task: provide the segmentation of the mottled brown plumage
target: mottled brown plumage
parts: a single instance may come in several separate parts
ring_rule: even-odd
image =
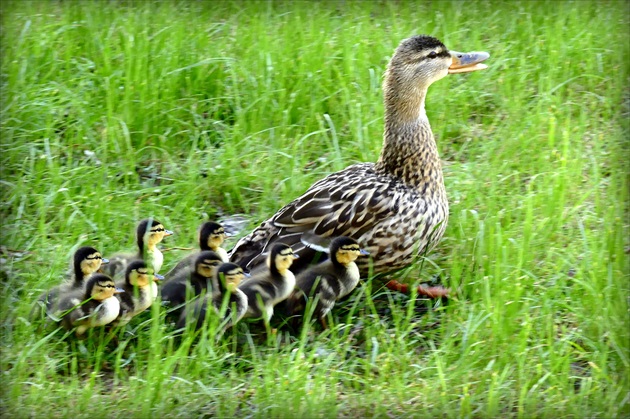
[[[428,36],[417,36],[404,40],[398,47],[388,66],[383,83],[385,111],[383,147],[378,162],[357,164],[330,175],[311,186],[303,195],[279,210],[276,214],[238,242],[230,254],[230,260],[248,269],[252,269],[264,262],[264,254],[275,243],[280,241],[291,246],[300,257],[291,268],[296,274],[310,264],[316,253],[301,243],[301,234],[310,233],[325,237],[350,236],[372,255],[368,260],[357,260],[362,277],[371,273],[382,274],[404,268],[441,239],[448,219],[448,205],[438,151],[424,107],[428,86],[450,73],[474,71],[486,67],[478,64],[489,56],[485,53],[463,54],[449,51],[439,40]]]

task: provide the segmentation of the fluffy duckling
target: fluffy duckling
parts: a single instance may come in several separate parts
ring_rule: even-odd
[[[205,319],[208,305],[212,306],[215,313],[219,316],[224,303],[226,311],[222,320],[225,324],[226,328],[235,324],[245,315],[248,305],[248,301],[247,297],[238,287],[246,275],[240,266],[232,263],[224,263],[219,266],[215,276],[215,287],[212,292],[203,299],[186,308],[181,314],[176,326],[178,329],[185,328],[187,320],[193,319],[196,323],[195,329],[199,329],[202,326]]]
[[[94,274],[86,283],[85,290],[74,290],[61,297],[58,305],[55,309],[54,315],[61,317],[61,325],[68,330],[76,327],[76,335],[83,335],[87,329],[105,325],[110,323],[116,319],[119,314],[120,308],[120,301],[114,296],[125,291],[117,287],[112,279],[106,275],[102,274]]]
[[[85,246],[80,248],[74,253],[72,261],[72,268],[69,281],[53,288],[39,296],[30,317],[33,317],[40,307],[44,307],[46,311],[50,311],[58,300],[58,296],[74,290],[82,290],[87,279],[101,268],[102,264],[107,264],[109,261],[101,256],[101,253],[93,247]]]
[[[198,235],[198,243],[201,252],[206,251],[212,251],[219,256],[222,262],[228,262],[228,258],[227,251],[221,247],[226,239],[227,235],[222,225],[215,222],[210,221],[201,225]],[[183,270],[186,275],[193,271],[196,259],[199,255],[199,251],[185,257],[173,267],[170,271],[165,274],[165,284],[171,281],[175,277],[179,276]]]
[[[158,273],[163,264],[163,255],[157,246],[162,241],[164,237],[172,235],[172,231],[166,230],[164,226],[159,221],[150,218],[141,221],[136,228],[136,241],[139,251],[135,254],[118,254],[113,256],[108,266],[102,271],[112,276],[126,272],[127,265],[132,261],[140,259],[146,261],[152,268],[154,273]],[[157,288],[155,288],[155,293],[157,297]]]
[[[268,270],[254,275],[248,280],[242,283],[239,287],[243,293],[247,296],[248,302],[248,307],[245,317],[263,318],[267,329],[274,310],[274,306],[288,297],[294,289],[296,281],[295,277],[289,269],[294,261],[298,257],[288,245],[281,243],[277,243],[272,248],[270,253],[267,258],[267,264]]]
[[[163,278],[161,275],[155,274],[153,268],[147,266],[147,263],[141,260],[134,260],[127,266],[125,276],[125,282],[117,284],[125,293],[115,295],[120,300],[120,312],[118,317],[113,323],[117,325],[123,325],[129,322],[132,318],[150,307],[155,299],[152,289],[152,284],[157,281]]]
[[[349,294],[357,286],[360,279],[360,273],[355,260],[362,255],[369,255],[367,251],[361,249],[356,240],[345,236],[334,238],[328,250],[329,259],[308,268],[296,277],[296,288],[287,300],[287,310],[290,315],[298,314],[304,311],[307,298],[317,298],[317,303],[314,314],[326,329],[325,317],[332,309],[336,301]]]
[[[216,253],[212,251],[204,251],[199,253],[194,263],[194,270],[190,273],[182,269],[176,277],[172,277],[170,281],[164,284],[161,289],[161,297],[164,304],[173,308],[172,312],[178,315],[181,311],[181,307],[177,308],[185,303],[188,295],[188,298],[202,294],[202,293],[216,289],[216,285],[212,283],[216,278],[216,273],[217,269],[222,262],[221,257]]]

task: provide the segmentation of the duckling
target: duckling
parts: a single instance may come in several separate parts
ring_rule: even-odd
[[[127,265],[125,276],[125,281],[116,285],[124,290],[124,293],[116,295],[120,302],[120,311],[119,315],[113,324],[118,325],[123,325],[128,323],[131,319],[151,306],[155,298],[153,294],[151,285],[155,282],[163,278],[160,274],[155,274],[153,268],[147,266],[147,263],[141,260],[135,260]]]
[[[178,276],[171,278],[171,281],[164,284],[161,289],[161,297],[164,304],[168,306],[173,307],[172,312],[178,315],[182,309],[178,307],[184,304],[188,298],[199,295],[210,290],[216,289],[216,285],[212,283],[215,279],[217,269],[222,262],[221,257],[216,253],[212,251],[204,251],[198,254],[194,264],[194,270],[189,274],[185,270],[181,270]]]
[[[181,314],[176,326],[177,329],[185,328],[187,320],[193,319],[196,323],[195,329],[199,329],[202,326],[205,319],[208,305],[212,306],[216,314],[220,315],[222,307],[225,303],[226,311],[222,320],[223,327],[227,328],[232,326],[244,316],[247,310],[248,304],[248,300],[246,296],[238,287],[242,280],[247,276],[239,265],[229,263],[223,263],[218,268],[215,275],[215,286],[212,291],[212,293],[207,295],[202,299],[185,308]]]
[[[80,248],[74,253],[72,261],[72,270],[68,281],[60,285],[53,288],[39,296],[31,314],[31,318],[35,318],[38,312],[43,314],[44,311],[48,311],[52,309],[59,296],[71,291],[83,289],[85,282],[91,275],[99,270],[103,264],[107,264],[109,261],[101,256],[101,253],[93,247],[86,246]]]
[[[69,292],[61,296],[53,316],[61,316],[61,325],[68,330],[76,327],[76,335],[82,335],[90,328],[107,325],[116,319],[120,310],[120,301],[114,296],[125,291],[117,287],[112,279],[106,275],[102,274],[95,274],[88,279],[84,291],[80,289],[69,290]]]
[[[227,236],[222,225],[215,222],[210,221],[201,225],[198,235],[198,242],[201,251],[212,251],[220,257],[222,262],[228,262],[229,259],[226,250],[221,247]],[[186,271],[185,276],[194,269],[195,260],[199,255],[199,251],[187,256],[180,261],[170,271],[165,274],[165,284],[171,281],[172,278],[180,276],[182,271]]]
[[[264,272],[259,272],[243,283],[239,286],[240,290],[247,296],[248,302],[248,307],[245,317],[263,318],[266,327],[269,332],[269,323],[274,311],[274,306],[287,298],[294,289],[296,281],[294,274],[289,270],[294,260],[298,258],[298,255],[294,253],[290,246],[282,243],[276,243],[272,248],[270,253],[267,258],[267,262],[268,270]]]
[[[349,294],[357,286],[360,279],[360,273],[356,261],[359,256],[370,254],[361,248],[355,239],[344,236],[333,239],[327,252],[330,255],[328,259],[301,272],[296,278],[296,288],[288,298],[286,306],[288,314],[293,315],[303,312],[306,305],[306,298],[317,298],[317,303],[314,314],[320,321],[325,329],[326,327],[325,318],[334,306],[336,301]]]
[[[163,264],[163,255],[157,246],[162,241],[164,237],[172,235],[173,232],[165,229],[163,225],[159,221],[150,218],[140,221],[136,229],[136,241],[139,251],[135,254],[117,254],[112,257],[108,266],[103,271],[113,277],[118,274],[124,273],[128,264],[132,261],[137,260],[145,260],[152,268],[154,273],[158,273]],[[157,297],[157,288],[155,288],[155,293]]]
[[[369,274],[386,275],[407,267],[439,242],[446,228],[449,210],[438,149],[424,107],[429,85],[447,75],[477,71],[488,67],[480,63],[490,56],[484,52],[461,53],[450,51],[436,38],[421,34],[402,41],[388,64],[383,83],[385,116],[383,145],[378,162],[356,164],[328,176],[312,185],[304,194],[282,208],[248,235],[241,238],[230,252],[230,260],[251,271],[264,262],[264,251],[278,241],[288,244],[300,255],[300,260],[292,268],[296,274],[307,268],[317,253],[301,244],[301,235],[307,232],[326,237],[348,236],[362,243],[373,259],[357,262],[362,277]],[[389,289],[398,289],[399,282],[392,280],[386,283]],[[427,290],[420,288],[418,292],[425,296]]]

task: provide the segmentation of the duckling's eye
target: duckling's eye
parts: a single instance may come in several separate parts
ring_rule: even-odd
[[[427,56],[427,57],[432,59],[436,58],[438,54],[434,51],[431,51]]]
[[[162,232],[166,231],[165,230],[164,228],[158,228],[150,231],[153,233]]]
[[[98,260],[103,258],[100,256],[89,256],[85,258],[88,260]]]

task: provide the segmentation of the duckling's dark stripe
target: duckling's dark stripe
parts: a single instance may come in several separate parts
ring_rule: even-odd
[[[360,248],[355,246],[342,246],[341,249],[347,251],[360,251]]]

